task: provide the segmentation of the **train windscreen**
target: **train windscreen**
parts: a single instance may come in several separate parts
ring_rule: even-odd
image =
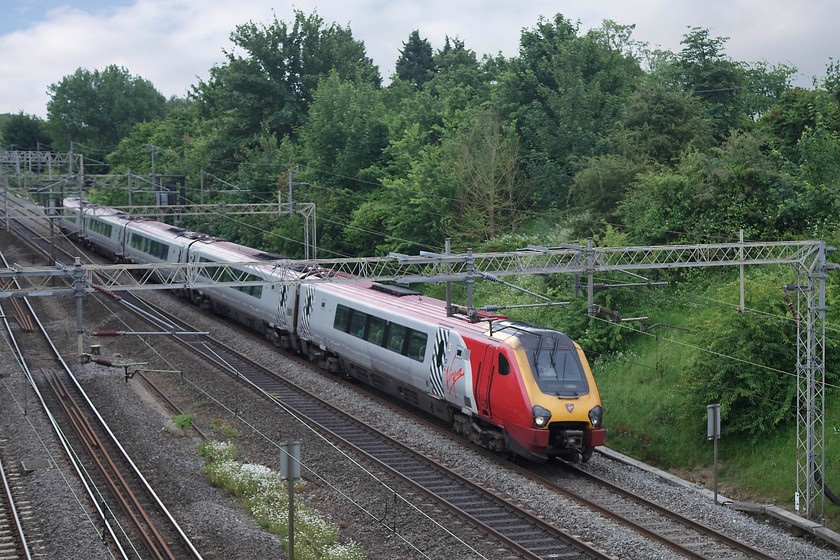
[[[570,347],[552,344],[556,341],[548,340],[539,345],[531,351],[527,352],[533,374],[538,386],[543,393],[563,397],[578,397],[589,393],[588,384],[582,367],[575,349]]]

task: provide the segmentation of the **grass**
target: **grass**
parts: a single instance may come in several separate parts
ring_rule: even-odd
[[[208,441],[200,445],[199,454],[206,459],[202,471],[215,484],[235,496],[261,527],[283,538],[284,543],[288,544],[289,531],[288,526],[288,486],[279,473],[265,466],[238,462],[239,452],[232,443]],[[329,522],[299,501],[295,499],[295,558],[301,560],[363,560],[367,555],[353,542],[345,544],[338,543],[339,526]],[[294,489],[295,494],[304,491],[305,487],[299,480]]]
[[[185,431],[191,429],[191,423],[195,416],[194,414],[182,414],[178,415],[171,416],[171,418],[174,424],[180,429]]]
[[[221,418],[213,418],[210,423],[212,430],[226,440],[235,439],[241,437],[241,432],[237,429],[233,423]]]

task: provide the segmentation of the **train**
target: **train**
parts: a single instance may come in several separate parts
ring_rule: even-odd
[[[496,315],[489,322],[469,320],[461,315],[447,316],[446,303],[400,285],[367,281],[299,282],[303,276],[326,277],[330,271],[302,265],[296,269],[275,264],[287,258],[146,218],[134,217],[108,207],[71,197],[64,199],[58,219],[62,232],[116,263],[206,263],[203,275],[218,280],[227,268],[213,268],[212,263],[254,263],[236,267],[238,281],[267,282],[262,285],[179,289],[179,296],[261,333],[280,348],[297,353],[331,372],[356,380],[444,420],[454,432],[491,451],[543,463],[554,458],[570,461],[588,460],[596,447],[604,444],[603,410],[598,389],[583,349],[563,333]],[[159,274],[174,274],[174,268],[163,268]]]

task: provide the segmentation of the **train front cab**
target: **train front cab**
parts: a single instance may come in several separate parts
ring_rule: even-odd
[[[605,434],[602,424],[602,411],[600,397],[590,369],[582,350],[566,336],[558,332],[519,326],[510,326],[493,336],[504,338],[508,348],[499,352],[497,378],[490,381],[491,414],[503,422],[507,446],[511,451],[537,462],[543,462],[553,457],[574,461],[581,457],[587,461],[596,446],[603,445]],[[510,367],[513,374],[504,375],[505,367]],[[514,403],[521,400],[523,404],[514,408]]]

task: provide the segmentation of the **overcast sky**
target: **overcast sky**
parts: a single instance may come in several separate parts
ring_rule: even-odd
[[[223,49],[231,50],[230,35],[237,25],[250,21],[269,24],[276,13],[277,19],[292,23],[295,7],[308,15],[316,10],[325,22],[350,27],[355,38],[362,41],[387,85],[403,43],[415,28],[437,49],[442,47],[446,36],[457,37],[478,54],[516,56],[522,28],[533,28],[541,15],[551,19],[557,12],[580,24],[582,33],[608,19],[624,25],[635,24],[634,39],[676,52],[689,26],[709,28],[712,36],[729,37],[724,52],[737,61],[794,64],[801,74],[796,84],[811,88],[811,77],[823,77],[829,58],[840,59],[840,41],[837,30],[840,19],[840,0],[442,0],[298,0],[294,3],[251,0],[3,0],[0,22],[0,113],[25,113],[46,117],[47,87],[81,67],[93,71],[115,63],[146,79],[166,96],[184,96],[193,84],[208,77],[208,69],[224,61]]]

